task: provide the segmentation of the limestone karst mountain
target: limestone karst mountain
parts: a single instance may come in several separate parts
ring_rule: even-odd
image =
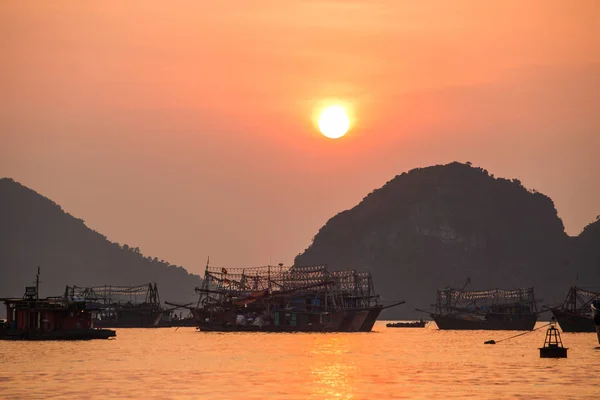
[[[574,239],[574,249],[573,264],[578,275],[578,284],[581,286],[593,286],[600,290],[600,214],[596,220],[585,227],[581,234]]]
[[[437,288],[461,287],[467,278],[471,279],[470,289],[527,287],[534,286],[537,297],[547,304],[560,302],[574,280],[600,282],[600,269],[597,256],[600,245],[600,235],[592,236],[591,227],[578,239],[571,238],[566,233],[551,199],[536,191],[527,189],[516,179],[496,178],[483,169],[456,162],[451,164],[415,169],[397,176],[382,187],[373,191],[356,206],[333,217],[319,230],[310,246],[294,260],[296,265],[325,263],[333,269],[351,268],[368,269],[372,271],[377,289],[386,301],[405,299],[407,306],[392,309],[382,317],[417,317],[414,308],[427,309],[435,299]],[[595,250],[596,262],[591,258]]]
[[[381,188],[373,191],[356,206],[333,217],[320,229],[310,246],[295,258],[295,265],[326,264],[333,269],[357,268],[372,270],[377,291],[388,301],[407,300],[406,305],[392,309],[381,317],[398,318],[420,317],[414,308],[427,308],[435,299],[436,289],[448,286],[461,287],[467,278],[471,279],[470,289],[535,286],[537,297],[547,304],[561,303],[571,283],[581,286],[600,286],[600,219],[588,225],[578,237],[568,236],[550,198],[533,190],[528,190],[517,180],[496,178],[483,169],[460,163],[446,165],[415,169],[397,176]],[[32,282],[37,264],[43,267],[43,296],[61,294],[66,284],[89,285],[115,284],[130,285],[154,281],[158,283],[162,300],[191,301],[196,299],[192,288],[200,283],[200,277],[190,274],[182,267],[142,255],[137,248],[110,242],[105,236],[88,228],[83,221],[64,212],[59,205],[10,179],[0,179],[0,294],[4,296],[22,296],[23,286]]]

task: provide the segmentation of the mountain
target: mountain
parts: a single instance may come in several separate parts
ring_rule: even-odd
[[[579,277],[578,281],[580,286],[593,286],[600,291],[600,214],[595,221],[586,226],[580,235],[574,239],[574,266],[576,266]],[[591,275],[589,271],[593,272]]]
[[[0,297],[22,297],[25,286],[33,284],[38,264],[41,268],[40,294],[45,297],[63,294],[66,285],[89,286],[108,285],[135,285],[157,282],[161,301],[195,301],[194,287],[202,282],[199,276],[190,274],[183,268],[155,258],[146,257],[136,248],[111,242],[104,236],[87,227],[83,221],[63,211],[59,205],[11,179],[3,178],[0,182]]]
[[[415,169],[396,177],[364,198],[358,205],[331,218],[318,232],[309,247],[295,258],[295,265],[327,264],[332,269],[354,268],[371,269],[376,289],[385,301],[406,300],[406,305],[388,310],[383,318],[413,318],[425,315],[415,312],[415,308],[428,309],[435,300],[437,288],[462,286],[470,277],[469,289],[534,287],[537,298],[548,304],[560,302],[577,276],[582,282],[600,281],[598,264],[599,226],[588,228],[578,240],[568,236],[551,199],[535,190],[528,190],[516,179],[496,178],[483,169],[456,162],[448,164]]]
[[[333,269],[354,268],[372,270],[376,289],[385,301],[406,300],[408,304],[385,311],[383,318],[412,318],[424,315],[415,312],[414,308],[427,309],[435,299],[436,290],[447,286],[461,287],[467,278],[471,279],[470,289],[503,288],[534,286],[537,296],[545,305],[562,302],[570,284],[589,286],[600,285],[600,218],[586,227],[577,238],[568,236],[550,198],[536,191],[527,189],[516,179],[496,178],[483,169],[460,163],[415,169],[401,174],[367,196],[356,206],[333,217],[319,230],[310,246],[295,258],[295,265],[326,264]],[[24,287],[34,281],[37,264],[42,267],[41,296],[61,295],[66,285],[91,286],[107,284],[118,285],[135,285],[157,281],[162,300],[189,302],[196,300],[193,288],[201,283],[200,276],[190,274],[182,267],[143,255],[138,248],[111,242],[104,236],[88,228],[83,221],[64,212],[59,205],[10,179],[0,179],[0,296],[23,296]]]

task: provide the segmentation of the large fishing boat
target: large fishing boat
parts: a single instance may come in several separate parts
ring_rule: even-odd
[[[385,307],[378,303],[380,297],[375,293],[371,273],[352,270],[340,271],[330,271],[324,266],[300,266],[286,267],[281,264],[276,266],[236,269],[217,268],[207,265],[202,286],[196,288],[199,298],[197,306],[190,309],[194,315],[201,331],[252,331],[275,332],[370,332],[378,316]]]
[[[569,290],[564,302],[560,307],[551,307],[550,309],[563,332],[595,332],[594,324],[592,319],[590,306],[593,300],[600,299],[600,292],[591,291],[590,289],[572,286]]]
[[[470,291],[465,290],[466,285],[471,282],[468,280],[462,289],[447,288],[442,290],[438,290],[435,311],[430,314],[440,330],[532,330],[537,320],[539,314],[534,296],[533,288],[515,289],[507,290],[501,289]]]
[[[82,298],[95,305],[97,310],[94,314],[94,322],[96,326],[110,328],[146,328],[180,326],[195,326],[194,318],[183,318],[174,312],[178,307],[166,309],[161,306],[158,288],[156,282],[133,286],[122,286],[108,285],[89,287],[67,286],[65,290],[65,296],[77,297]]]
[[[598,339],[599,345],[600,343],[600,299],[595,299],[597,300],[592,301],[591,305],[592,315]]]
[[[43,299],[39,299],[39,268],[35,286],[26,287],[23,298],[2,298],[6,306],[7,318],[6,322],[0,324],[0,339],[9,340],[78,340],[105,339],[116,336],[116,332],[112,330],[94,328],[92,314],[97,310],[86,301],[78,298],[66,297],[50,297]]]

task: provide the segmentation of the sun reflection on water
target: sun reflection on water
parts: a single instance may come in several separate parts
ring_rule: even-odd
[[[356,391],[353,379],[357,371],[357,367],[354,363],[342,362],[343,355],[350,352],[350,344],[348,338],[341,336],[326,336],[324,335],[313,342],[313,346],[310,350],[313,361],[310,366],[311,374],[313,381],[311,398],[325,398],[348,399],[353,399]]]

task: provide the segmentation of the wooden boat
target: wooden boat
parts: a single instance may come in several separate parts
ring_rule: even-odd
[[[423,328],[426,326],[427,322],[422,319],[418,321],[408,322],[387,323],[385,327],[396,328]]]
[[[342,271],[330,271],[324,266],[304,266],[284,267],[281,263],[278,268],[272,266],[242,269],[230,269],[210,267],[207,265],[202,287],[195,288],[199,298],[197,307],[188,307],[196,319],[200,331],[291,332],[367,332],[371,330],[378,316],[385,307],[377,303],[379,296],[375,294],[370,273],[352,270]],[[400,302],[389,307],[404,303]]]
[[[572,286],[569,290],[564,302],[560,307],[551,307],[550,310],[560,326],[563,332],[594,332],[595,329],[591,314],[590,306],[592,301],[600,298],[600,293],[591,291],[583,288]]]
[[[148,328],[162,326],[161,322],[168,317],[161,306],[157,284],[151,283],[132,286],[107,285],[91,287],[66,286],[65,296],[83,298],[98,309],[94,314],[94,323],[96,327],[111,328]]]
[[[535,324],[539,315],[534,295],[533,288],[513,289],[501,289],[470,291],[465,290],[466,285],[471,282],[468,278],[462,289],[447,288],[442,290],[438,290],[437,302],[433,305],[436,309],[430,315],[440,330],[533,330]]]
[[[594,300],[591,304],[592,313],[592,317],[594,322],[598,340],[598,341],[600,345],[600,299],[596,299],[598,300]]]
[[[26,287],[24,298],[2,298],[6,306],[7,320],[0,327],[0,339],[7,340],[77,340],[106,339],[116,336],[116,332],[112,330],[94,328],[92,315],[97,309],[91,306],[85,301],[78,299],[59,297],[39,299],[39,267],[35,287]]]
[[[123,286],[107,285],[91,287],[67,286],[65,290],[65,296],[83,298],[98,309],[94,314],[94,323],[95,327],[112,328],[150,328],[196,326],[193,316],[184,317],[173,312],[179,308],[189,306],[193,303],[168,309],[161,307],[157,284],[151,283],[133,286]]]
[[[260,322],[256,322],[258,319],[251,321],[244,321],[243,317],[240,313],[234,322],[230,321],[215,322],[207,321],[198,325],[198,329],[202,331],[235,332],[335,332],[340,331],[340,326],[344,318],[343,312],[298,312],[290,310],[278,310],[272,312],[272,320],[260,318]]]

